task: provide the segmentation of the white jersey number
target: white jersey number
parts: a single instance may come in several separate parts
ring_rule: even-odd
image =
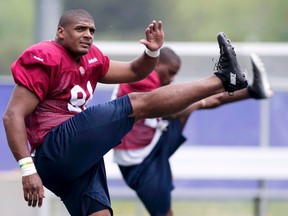
[[[87,89],[89,93],[89,97],[87,99],[87,95],[85,91],[81,86],[77,85],[74,86],[71,90],[71,96],[70,103],[68,103],[68,110],[71,111],[76,112],[80,112],[87,107],[86,106],[86,105],[88,101],[92,99],[93,95],[93,90],[90,81],[88,81],[87,84]],[[80,94],[81,95],[83,96],[80,98],[78,98]]]

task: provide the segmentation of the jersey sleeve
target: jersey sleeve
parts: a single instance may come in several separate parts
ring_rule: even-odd
[[[110,60],[110,58],[104,55],[103,56],[103,67],[101,75],[99,79],[100,80],[105,76],[109,68]]]
[[[52,71],[55,70],[56,64],[54,63],[55,59],[52,61],[50,60],[56,57],[40,50],[34,49],[27,50],[12,64],[11,69],[14,80],[16,84],[21,85],[25,87],[31,91],[42,101],[43,101],[48,92],[49,85]]]
[[[91,50],[92,53],[97,56],[98,60],[100,60],[102,65],[101,70],[102,71],[97,71],[98,77],[97,79],[100,80],[105,76],[108,71],[110,63],[110,58],[102,53],[95,45],[92,45]]]

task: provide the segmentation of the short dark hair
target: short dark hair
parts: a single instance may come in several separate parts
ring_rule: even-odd
[[[60,26],[64,27],[70,24],[75,18],[80,17],[84,17],[89,19],[94,20],[91,14],[85,10],[81,9],[77,9],[73,10],[65,11],[62,15],[59,20],[58,26]]]
[[[163,63],[167,63],[171,61],[172,59],[178,61],[179,64],[181,64],[181,60],[180,58],[171,48],[167,47],[162,47],[160,50],[160,52],[159,61]]]

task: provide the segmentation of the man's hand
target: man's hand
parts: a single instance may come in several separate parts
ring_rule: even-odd
[[[147,28],[145,32],[146,36],[146,39],[141,39],[140,42],[141,43],[145,45],[149,50],[154,51],[155,51],[162,47],[162,46],[164,42],[164,32],[162,28],[162,21],[159,21],[157,26],[157,23],[154,19],[152,22]]]
[[[34,174],[22,177],[22,182],[24,195],[24,199],[28,202],[28,206],[36,207],[38,203],[38,207],[41,207],[43,202],[43,198],[45,198],[44,194],[44,190],[42,182],[38,174],[39,173],[34,173]]]

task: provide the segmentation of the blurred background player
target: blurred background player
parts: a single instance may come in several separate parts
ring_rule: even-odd
[[[181,112],[161,118],[147,119],[141,119],[136,121],[131,131],[122,139],[122,143],[114,148],[114,160],[118,165],[125,181],[137,194],[151,216],[169,216],[173,215],[171,207],[171,192],[173,188],[172,175],[169,162],[169,158],[179,147],[186,139],[182,134],[183,129],[190,114],[197,109],[208,109],[217,107],[224,104],[251,98],[258,99],[264,99],[269,98],[272,94],[263,63],[257,55],[252,54],[251,59],[253,71],[253,83],[247,88],[235,92],[232,96],[226,92],[214,95],[196,102]],[[173,50],[167,47],[163,47],[160,51],[160,58],[153,72],[143,80],[133,83],[117,85],[113,93],[112,98],[123,96],[131,92],[146,92],[151,91],[162,86],[169,85],[177,74],[181,66],[181,59]]]

